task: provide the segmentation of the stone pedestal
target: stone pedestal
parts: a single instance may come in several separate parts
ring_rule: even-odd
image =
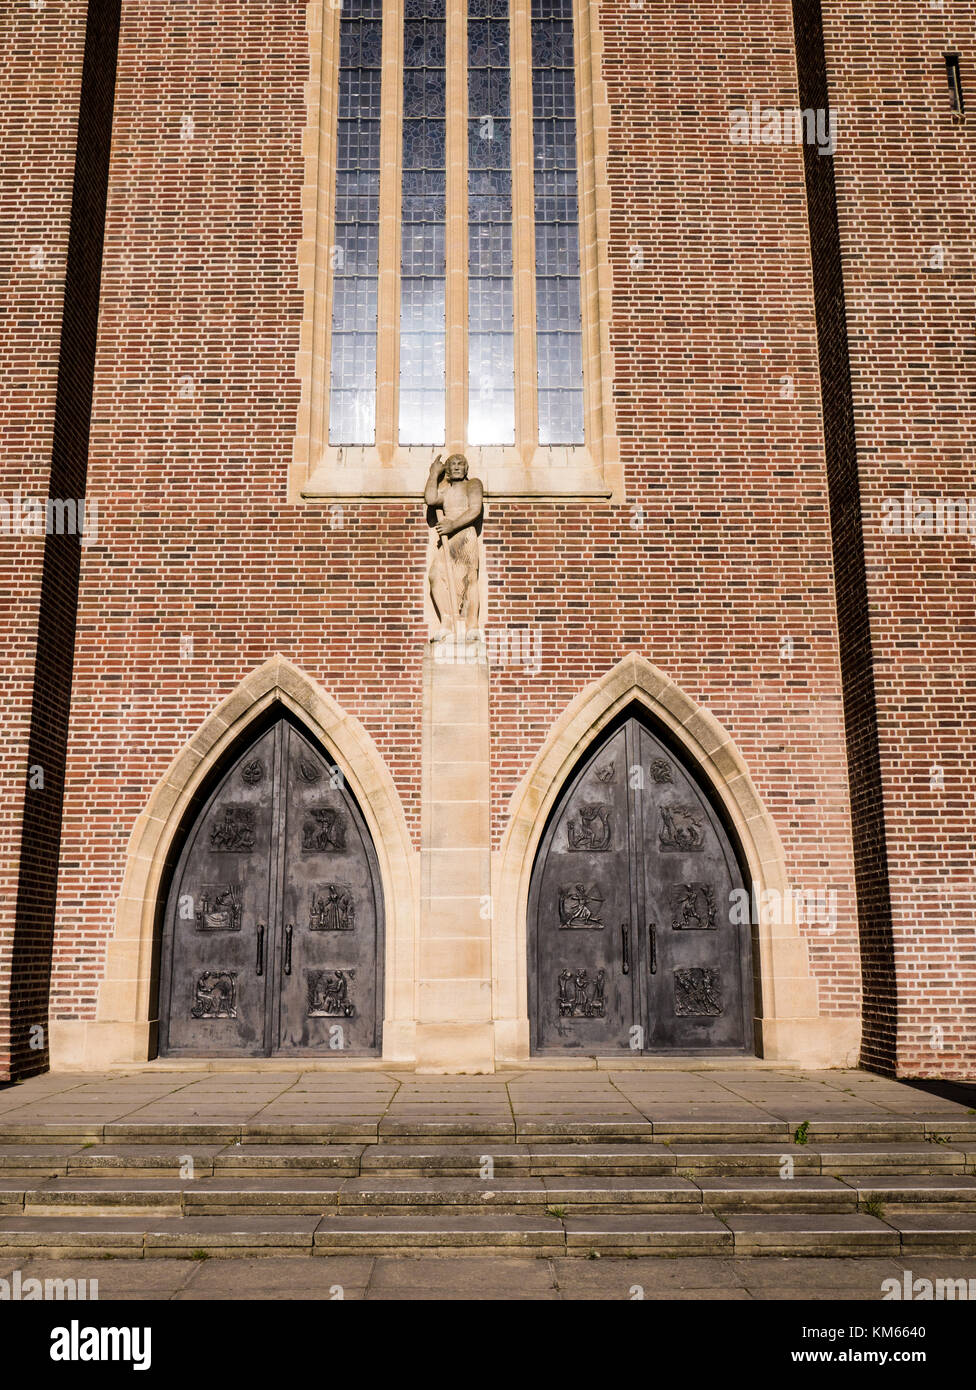
[[[489,833],[489,674],[482,644],[447,641],[427,648],[424,660],[423,770],[419,944],[416,1045],[417,1070],[430,1072],[491,1072],[494,1068],[491,981],[491,879]]]

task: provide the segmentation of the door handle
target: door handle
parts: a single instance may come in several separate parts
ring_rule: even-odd
[[[648,925],[649,937],[649,970],[652,975],[657,973],[656,925],[651,923]]]
[[[622,971],[624,975],[629,974],[630,969],[629,946],[629,924],[625,923],[621,925],[623,958],[622,967]]]
[[[256,976],[263,976],[264,964],[264,946],[265,924],[258,922],[257,929],[257,944],[256,967]]]
[[[286,926],[285,933],[285,947],[284,970],[285,975],[290,975],[292,972],[292,939],[294,927],[291,922]]]

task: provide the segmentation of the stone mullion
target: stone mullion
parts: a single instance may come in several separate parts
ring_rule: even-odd
[[[465,450],[467,435],[468,367],[468,281],[467,113],[467,0],[448,0],[446,25],[446,372],[445,439],[448,451]]]
[[[536,344],[534,201],[534,165],[532,123],[532,60],[530,0],[510,0],[511,52],[512,187],[513,199],[514,345],[516,408],[516,445],[524,465],[532,463],[538,444],[537,355]]]
[[[403,0],[385,0],[383,11],[381,127],[380,214],[378,256],[379,268],[377,299],[377,372],[376,439],[380,461],[385,467],[393,464],[398,434],[399,394],[399,338],[401,182],[403,7]]]

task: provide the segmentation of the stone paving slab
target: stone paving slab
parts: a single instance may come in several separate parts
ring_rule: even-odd
[[[340,1205],[353,1207],[396,1206],[462,1206],[470,1208],[490,1209],[492,1205],[532,1205],[542,1208],[549,1199],[542,1179],[525,1177],[496,1178],[490,1181],[454,1178],[437,1180],[433,1183],[423,1178],[375,1178],[345,1179],[340,1190]]]
[[[948,1142],[949,1144],[970,1145],[976,1144],[976,1120],[949,1117],[945,1119],[925,1120],[926,1138],[935,1142]]]
[[[273,1260],[233,1252],[219,1259],[183,1259],[175,1255],[161,1259],[0,1258],[0,1278],[20,1269],[22,1278],[97,1280],[100,1299],[167,1300],[261,1299],[324,1300],[369,1298],[373,1301],[522,1300],[550,1301],[721,1300],[797,1300],[838,1299],[882,1301],[884,1279],[904,1279],[905,1259],[871,1258],[672,1256],[603,1257],[593,1260],[562,1256],[543,1258],[503,1251],[491,1256],[442,1254],[431,1257],[421,1250],[402,1256],[362,1254],[338,1256],[318,1252],[315,1259],[285,1255]],[[914,1278],[976,1280],[976,1260],[912,1256],[911,1273]]]
[[[602,1176],[664,1176],[675,1173],[676,1163],[673,1151],[665,1145],[648,1142],[635,1145],[625,1143],[601,1145],[588,1144],[562,1145],[554,1143],[528,1147],[530,1171],[537,1176],[559,1176],[564,1168],[577,1169],[592,1175],[596,1171]]]
[[[880,1297],[882,1279],[901,1276],[903,1268],[901,1257],[880,1257],[865,1255],[846,1257],[809,1255],[803,1256],[787,1256],[767,1254],[762,1256],[737,1256],[729,1263],[736,1279],[755,1292],[784,1290],[794,1297],[806,1296],[805,1290],[834,1288],[840,1293],[853,1290],[873,1290],[874,1296]]]
[[[101,1139],[104,1127],[101,1123],[84,1125],[66,1122],[49,1122],[42,1118],[26,1123],[11,1123],[5,1117],[0,1120],[0,1150],[10,1145],[46,1143],[61,1147],[66,1145],[77,1146],[87,1142],[96,1142]]]
[[[961,1212],[928,1211],[916,1213],[903,1211],[884,1216],[885,1220],[900,1234],[903,1255],[910,1256],[916,1249],[930,1254],[941,1248],[949,1249],[954,1256],[976,1255],[976,1214]]]
[[[547,1203],[554,1208],[570,1206],[575,1214],[581,1214],[579,1209],[591,1207],[605,1210],[611,1206],[658,1208],[681,1206],[701,1207],[701,1192],[695,1184],[686,1180],[669,1177],[586,1177],[572,1178],[549,1176],[543,1179]]]
[[[793,1212],[855,1212],[858,1204],[857,1193],[843,1182],[835,1178],[801,1175],[788,1180],[750,1176],[729,1178],[702,1175],[696,1179],[704,1205],[716,1213],[749,1211],[754,1213],[781,1212],[786,1208]]]
[[[370,1299],[457,1300],[555,1300],[559,1297],[551,1261],[501,1254],[489,1259],[473,1256],[460,1261],[449,1256],[428,1257],[419,1254],[409,1259],[378,1257],[374,1264],[367,1295]]]
[[[100,1217],[88,1215],[80,1218],[6,1217],[0,1219],[0,1254],[5,1256],[11,1253],[23,1258],[35,1249],[43,1249],[53,1258],[70,1258],[82,1250],[141,1258],[144,1244],[144,1222],[138,1218],[114,1218],[108,1230]]]
[[[340,1175],[328,1174],[311,1178],[299,1178],[287,1174],[256,1178],[231,1178],[218,1176],[184,1184],[183,1191],[187,1210],[212,1205],[221,1198],[241,1197],[247,1207],[278,1204],[295,1206],[313,1200],[321,1206],[335,1207],[339,1199],[339,1194],[348,1179]]]
[[[516,1134],[520,1142],[538,1143],[547,1140],[558,1142],[574,1136],[586,1138],[594,1136],[597,1140],[611,1138],[623,1138],[631,1141],[644,1138],[650,1141],[654,1138],[651,1122],[644,1120],[626,1120],[611,1118],[554,1119],[543,1116],[519,1116],[516,1122]]]
[[[898,1177],[848,1176],[844,1181],[855,1190],[861,1203],[880,1201],[884,1204],[906,1204],[948,1203],[958,1207],[976,1208],[976,1176],[939,1173],[927,1175],[906,1175]]]
[[[64,1211],[84,1210],[93,1213],[99,1209],[109,1210],[113,1215],[135,1209],[142,1213],[152,1213],[164,1208],[179,1216],[182,1210],[182,1186],[178,1181],[154,1179],[135,1180],[131,1179],[110,1181],[94,1179],[73,1179],[69,1177],[50,1181],[25,1193],[24,1214],[30,1217],[61,1216]]]
[[[515,1137],[515,1124],[512,1119],[476,1118],[431,1118],[431,1110],[425,1110],[426,1118],[397,1117],[382,1119],[379,1124],[378,1133],[381,1138],[405,1141],[413,1139],[424,1141],[453,1138],[463,1141],[473,1137],[484,1138],[511,1139]]]
[[[680,1112],[676,1109],[666,1118],[652,1112],[653,1138],[661,1140],[672,1138],[687,1143],[733,1142],[737,1139],[748,1139],[755,1142],[766,1141],[778,1141],[783,1144],[791,1143],[792,1132],[783,1122],[764,1119],[746,1120],[733,1117],[681,1117]]]
[[[821,1169],[821,1156],[817,1150],[803,1146],[761,1143],[752,1144],[700,1143],[673,1142],[669,1147],[677,1173],[689,1172],[696,1178],[700,1175],[712,1174],[717,1176],[737,1171],[758,1176],[777,1175],[784,1169],[784,1159],[790,1159],[795,1173],[818,1175]]]
[[[278,1145],[270,1143],[235,1145],[219,1150],[213,1159],[214,1176],[232,1175],[236,1172],[279,1172],[304,1175],[330,1172],[345,1176],[354,1176],[359,1173],[363,1155],[374,1147],[361,1144],[335,1144],[331,1143]]]
[[[623,1122],[629,1117],[656,1116],[659,1122],[687,1123],[688,1116],[712,1123],[754,1121],[793,1127],[809,1120],[811,1139],[847,1134],[852,1123],[874,1121],[879,1138],[920,1132],[976,1143],[976,1119],[958,1104],[890,1080],[855,1071],[810,1072],[765,1064],[655,1063],[636,1069],[606,1060],[597,1067],[591,1059],[567,1059],[568,1066],[528,1066],[483,1077],[425,1077],[380,1066],[365,1072],[214,1063],[177,1068],[150,1064],[126,1072],[91,1074],[46,1074],[0,1092],[0,1137],[12,1138],[8,1126],[62,1126],[63,1140],[98,1138],[98,1125],[128,1123],[180,1124],[190,1121],[244,1125],[311,1111],[322,1121],[358,1116],[365,1122],[391,1124],[446,1107],[458,1120],[464,1112],[524,1126],[556,1116]]]
[[[317,1215],[275,1216],[213,1215],[203,1219],[186,1218],[155,1222],[145,1232],[146,1255],[170,1257],[199,1250],[222,1256],[228,1253],[239,1253],[243,1248],[263,1257],[280,1258],[283,1253],[297,1249],[310,1250],[314,1232],[321,1218]]]
[[[6,1177],[22,1176],[41,1177],[67,1173],[71,1157],[83,1151],[75,1144],[58,1145],[10,1144],[0,1146],[0,1173]]]
[[[603,1215],[568,1217],[564,1221],[567,1248],[581,1253],[598,1246],[603,1250],[611,1247],[623,1254],[627,1252],[665,1254],[714,1253],[732,1252],[733,1238],[727,1226],[711,1214],[682,1215]]]
[[[848,1144],[821,1144],[817,1146],[820,1156],[821,1171],[825,1174],[842,1176],[859,1172],[895,1172],[920,1174],[939,1170],[963,1173],[967,1166],[965,1150],[937,1144],[890,1144],[876,1147],[849,1142]]]
[[[185,1166],[187,1158],[192,1159],[194,1176],[203,1178],[212,1172],[216,1155],[224,1150],[221,1144],[199,1144],[194,1142],[156,1147],[146,1144],[108,1144],[75,1150],[68,1158],[67,1171],[70,1176],[122,1173],[132,1177],[148,1177],[172,1173],[177,1175]]]
[[[161,1144],[168,1140],[174,1143],[191,1136],[193,1143],[201,1145],[225,1145],[240,1137],[241,1128],[240,1124],[218,1124],[202,1119],[185,1122],[111,1122],[104,1125],[104,1141],[108,1144],[123,1144],[135,1142]]]
[[[864,1214],[842,1214],[829,1215],[809,1214],[784,1215],[772,1214],[754,1215],[728,1214],[724,1220],[735,1237],[735,1254],[781,1254],[790,1255],[839,1253],[855,1254],[896,1255],[900,1248],[898,1232],[882,1221]]]
[[[735,1275],[735,1260],[725,1255],[673,1255],[665,1258],[647,1254],[621,1258],[605,1254],[598,1260],[559,1257],[551,1262],[554,1276],[564,1298],[602,1298],[612,1301],[636,1301],[642,1292],[645,1298],[669,1298],[679,1292],[692,1293],[710,1291],[712,1296],[726,1296],[734,1292],[743,1293],[742,1280]]]
[[[497,1173],[529,1172],[532,1164],[532,1151],[525,1145],[497,1144],[493,1141],[488,1145],[469,1146],[462,1144],[440,1146],[420,1144],[410,1145],[384,1143],[364,1148],[361,1160],[361,1172],[379,1176],[401,1168],[425,1173],[429,1177],[469,1174],[476,1177],[484,1166],[486,1158],[490,1159]]]
[[[346,1247],[400,1250],[404,1248],[433,1249],[466,1247],[478,1253],[510,1247],[532,1247],[536,1254],[561,1253],[565,1247],[563,1232],[559,1223],[547,1217],[500,1215],[489,1213],[446,1215],[424,1217],[371,1214],[362,1216],[324,1216],[315,1231],[314,1244],[315,1252],[345,1252]]]
[[[242,1137],[244,1144],[276,1143],[286,1136],[291,1136],[296,1142],[350,1143],[359,1139],[376,1142],[377,1134],[377,1124],[369,1121],[338,1121],[330,1123],[320,1121],[305,1123],[284,1122],[280,1123],[252,1123],[244,1127]]]
[[[0,1183],[0,1217],[17,1216],[23,1212],[25,1199],[25,1190],[23,1185],[14,1181]]]
[[[271,1260],[231,1256],[219,1260],[193,1263],[194,1274],[172,1296],[178,1301],[234,1300],[291,1301],[356,1301],[364,1297],[377,1262],[372,1256],[322,1256],[314,1260],[284,1256]],[[176,1259],[163,1261],[166,1266],[179,1264]]]

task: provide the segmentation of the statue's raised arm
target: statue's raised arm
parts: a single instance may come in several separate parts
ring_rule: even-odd
[[[424,494],[429,523],[438,535],[437,547],[429,575],[431,596],[440,626],[434,640],[440,640],[455,633],[460,625],[469,639],[480,637],[479,537],[483,519],[483,488],[480,480],[468,477],[468,463],[463,454],[453,454],[444,462],[439,454],[431,466]]]
[[[424,494],[424,500],[428,507],[436,507],[440,506],[439,490],[440,484],[448,465],[443,461],[442,456],[438,453],[432,464],[429,472]]]

